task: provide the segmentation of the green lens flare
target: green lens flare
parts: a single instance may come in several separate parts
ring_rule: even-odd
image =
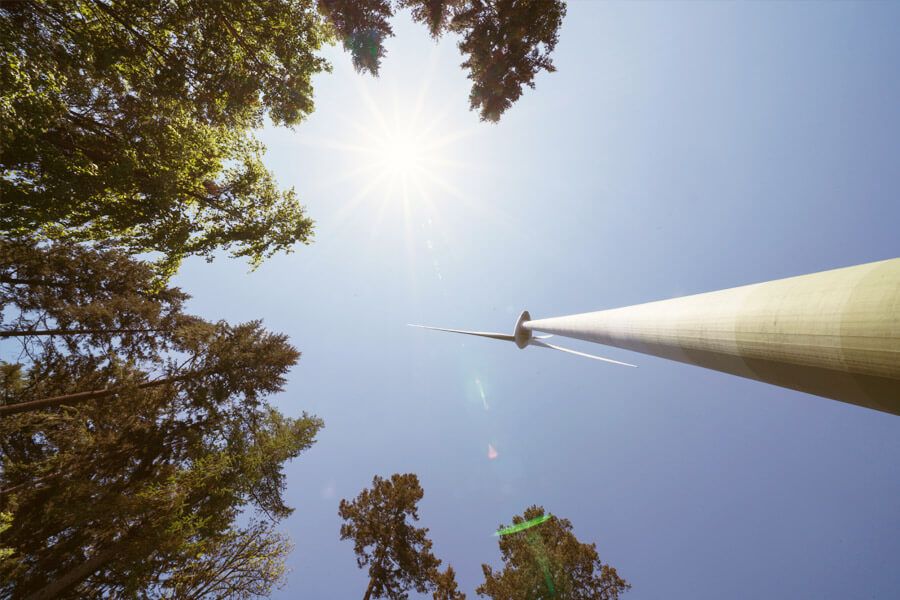
[[[543,572],[548,590],[551,596],[555,596],[555,588],[549,570],[546,565],[542,565]]]
[[[493,536],[502,536],[517,533],[543,523],[552,518],[552,514],[547,514],[529,520],[522,523],[516,524],[509,527],[503,528],[495,532]]]
[[[534,555],[540,567],[541,567],[548,590],[551,598],[556,596],[555,587],[549,569],[549,562],[546,556],[546,552],[539,536],[533,531],[528,534],[527,539],[531,546]]]

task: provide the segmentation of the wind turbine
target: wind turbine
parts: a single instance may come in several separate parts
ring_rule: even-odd
[[[891,413],[900,416],[900,258],[627,307],[535,320],[526,309],[519,317],[512,334],[474,331],[413,325],[424,328],[514,342],[521,349],[534,345],[629,367],[634,365],[573,350],[545,342],[550,335],[538,336],[536,332],[573,338],[657,356]]]

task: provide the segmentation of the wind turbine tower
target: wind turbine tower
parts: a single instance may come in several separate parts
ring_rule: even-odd
[[[579,339],[682,362],[895,414],[900,416],[900,258],[745,286],[609,310],[533,320],[527,310],[521,314],[512,335],[458,330],[442,330],[512,341],[521,348],[534,345],[578,354],[611,362],[618,362],[569,350],[546,342],[546,336],[535,336],[536,332]]]

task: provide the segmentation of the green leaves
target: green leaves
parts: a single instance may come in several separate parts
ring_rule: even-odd
[[[285,0],[258,5],[244,2],[187,3],[87,0],[77,2],[45,1],[5,3],[0,9],[0,140],[0,230],[19,236],[39,233],[49,239],[80,241],[104,240],[135,253],[159,253],[159,272],[169,277],[184,257],[196,254],[210,259],[221,248],[256,265],[263,259],[311,239],[312,226],[292,190],[280,190],[261,161],[262,147],[249,133],[268,115],[275,123],[295,125],[313,110],[311,77],[329,67],[316,53],[329,39],[328,27],[312,4]]]
[[[210,261],[221,249],[256,266],[265,258],[311,241],[313,226],[292,189],[282,190],[262,163],[263,146],[251,135],[268,118],[275,124],[294,126],[314,110],[312,77],[331,68],[317,53],[337,36],[352,55],[356,69],[377,75],[395,6],[408,9],[436,37],[449,30],[462,36],[460,46],[473,86],[469,103],[485,120],[496,121],[542,70],[554,70],[550,59],[565,10],[561,0],[398,0],[369,0],[169,2],[165,0],[25,0],[0,4],[0,232],[16,236],[41,235],[44,239],[111,243],[133,254],[156,254],[158,275],[164,280],[172,276],[185,256],[201,256]]]

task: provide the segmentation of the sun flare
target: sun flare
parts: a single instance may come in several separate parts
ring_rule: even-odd
[[[334,214],[337,224],[349,223],[362,218],[373,234],[386,222],[402,223],[402,230],[413,254],[412,234],[414,227],[430,229],[433,223],[443,223],[442,212],[463,205],[485,218],[496,218],[493,208],[477,201],[477,197],[464,188],[483,173],[484,166],[471,161],[466,149],[485,129],[470,121],[468,113],[460,117],[449,100],[443,101],[429,94],[428,73],[417,89],[402,90],[380,81],[358,80],[358,93],[343,116],[342,125],[325,138],[305,137],[303,143],[314,145],[320,151],[335,152],[334,173],[327,183],[349,193]]]
[[[420,171],[425,169],[430,159],[434,160],[427,141],[422,134],[407,126],[398,128],[386,133],[376,141],[373,154],[374,165],[379,171],[388,172],[394,177],[410,178],[418,176]]]
[[[451,171],[458,165],[451,160],[452,150],[449,146],[458,138],[442,128],[443,122],[439,117],[430,116],[426,117],[421,105],[405,106],[395,104],[392,111],[374,107],[374,103],[369,106],[370,110],[366,121],[355,125],[357,157],[357,169],[355,173],[365,183],[364,195],[373,196],[382,201],[418,202],[433,195],[437,188],[446,187],[451,178]]]

